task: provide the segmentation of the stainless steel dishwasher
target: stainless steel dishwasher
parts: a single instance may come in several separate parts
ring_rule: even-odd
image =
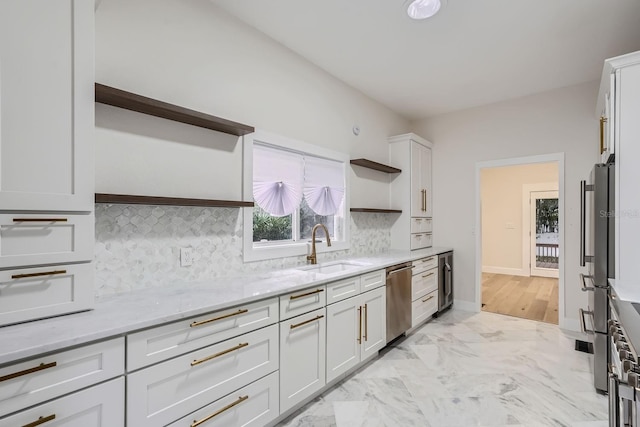
[[[412,320],[411,310],[412,308],[411,293],[412,271],[412,263],[409,262],[388,267],[386,270],[386,339],[387,343],[398,337],[411,328]]]

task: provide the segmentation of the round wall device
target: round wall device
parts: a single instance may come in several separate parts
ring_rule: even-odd
[[[352,130],[354,135],[358,136],[360,132],[360,128],[358,126],[354,126]]]

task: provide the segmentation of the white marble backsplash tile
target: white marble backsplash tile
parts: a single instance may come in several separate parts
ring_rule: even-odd
[[[125,292],[146,288],[167,286],[177,280],[192,281],[295,266],[305,263],[305,256],[284,258],[258,262],[244,263],[242,253],[242,210],[237,208],[221,208],[95,204],[96,230],[95,260],[96,282],[96,296]],[[391,218],[388,214],[368,213],[351,213],[351,249],[318,255],[321,262],[348,255],[362,255],[384,252],[390,248],[390,236]],[[194,263],[188,267],[179,267],[180,247],[191,247],[194,251]]]

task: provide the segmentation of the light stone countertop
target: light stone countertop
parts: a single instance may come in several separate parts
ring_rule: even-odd
[[[633,283],[610,279],[609,282],[611,286],[611,301],[629,341],[636,352],[640,352],[640,314],[634,305],[640,303],[640,282]]]
[[[377,270],[396,264],[450,251],[451,248],[435,247],[416,251],[392,251],[366,256],[352,257],[326,262],[330,264],[345,261],[363,264],[347,271],[331,274],[319,274],[294,268],[263,273],[193,282],[178,283],[171,287],[153,288],[127,293],[113,295],[98,299],[93,310],[4,327],[0,327],[0,366],[23,359],[99,340],[123,335],[134,331],[255,301]]]

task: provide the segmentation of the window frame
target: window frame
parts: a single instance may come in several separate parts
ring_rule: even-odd
[[[345,192],[343,206],[343,241],[332,241],[331,247],[327,247],[326,242],[316,243],[316,253],[323,253],[350,249],[350,213],[349,209],[350,203],[349,172],[347,168],[349,164],[349,154],[335,151],[261,130],[256,131],[243,137],[243,200],[253,200],[253,147],[255,142],[266,144],[314,156],[342,162],[344,166]],[[310,241],[287,242],[267,244],[263,243],[254,246],[253,237],[253,207],[243,207],[243,256],[244,262],[248,262],[308,255],[310,251]]]

